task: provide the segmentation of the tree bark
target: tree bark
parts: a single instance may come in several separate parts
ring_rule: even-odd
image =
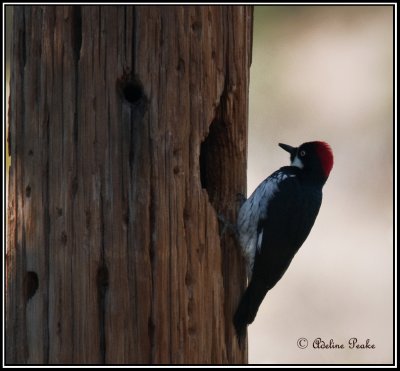
[[[233,222],[236,217],[236,193],[245,193],[249,69],[251,61],[252,8],[243,6],[19,6],[14,8],[14,31],[10,107],[10,168],[6,265],[6,364],[78,363],[93,364],[247,363],[247,347],[239,349],[232,324],[233,314],[245,285],[245,267],[232,233],[220,235],[217,214],[221,213]]]

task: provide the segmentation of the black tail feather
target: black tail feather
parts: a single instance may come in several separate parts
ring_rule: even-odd
[[[246,293],[245,293],[242,298],[236,311],[233,319],[233,323],[235,328],[238,341],[240,347],[242,347],[242,345],[245,339],[247,333],[248,317],[248,301],[246,297]]]
[[[241,299],[238,307],[233,318],[233,322],[238,340],[239,346],[241,347],[245,339],[246,335],[247,326],[253,322],[257,313],[258,309],[268,290],[265,286],[252,280],[246,290]]]

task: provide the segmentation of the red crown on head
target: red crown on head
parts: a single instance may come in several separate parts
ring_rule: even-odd
[[[315,144],[316,151],[320,159],[323,170],[326,177],[328,177],[333,166],[334,161],[333,157],[333,153],[331,148],[326,142],[320,141],[316,141]]]

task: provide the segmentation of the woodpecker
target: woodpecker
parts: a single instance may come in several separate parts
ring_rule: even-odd
[[[260,184],[248,199],[244,201],[239,210],[236,228],[243,255],[246,259],[249,284],[241,299],[233,320],[240,345],[246,334],[247,325],[253,323],[259,307],[267,292],[273,288],[287,270],[294,256],[306,239],[309,234],[318,214],[322,199],[322,189],[330,174],[333,164],[333,154],[329,145],[321,141],[314,141],[301,144],[298,148],[279,143],[279,146],[290,154],[291,166],[285,166],[274,172]]]

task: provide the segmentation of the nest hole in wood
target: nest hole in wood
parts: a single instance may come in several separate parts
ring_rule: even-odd
[[[226,177],[230,162],[228,156],[229,149],[228,136],[228,125],[223,119],[221,114],[217,113],[209,128],[208,136],[205,139],[201,144],[200,155],[200,178],[202,188],[207,191],[210,201],[216,210],[218,210],[219,203],[222,199],[222,195],[227,185],[227,179]]]

